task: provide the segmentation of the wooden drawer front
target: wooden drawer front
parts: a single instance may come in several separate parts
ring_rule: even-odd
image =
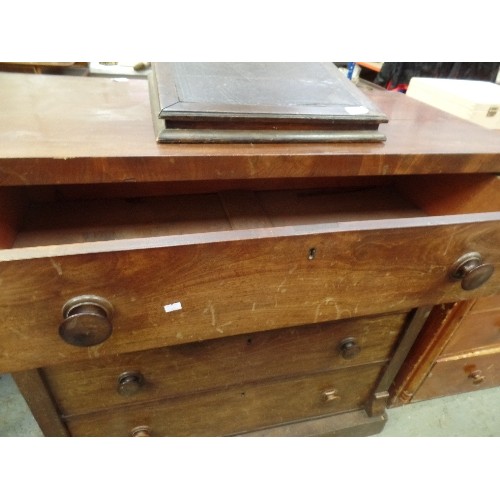
[[[348,320],[238,336],[115,356],[48,368],[44,370],[44,375],[62,413],[67,415],[97,410],[133,402],[158,399],[259,380],[325,371],[387,360],[405,324],[406,314],[399,314],[354,320]],[[142,375],[142,383],[132,385],[136,393],[125,395],[119,392],[118,377],[126,372]],[[355,344],[351,349],[342,348],[343,341],[353,339]]]
[[[217,436],[235,434],[283,423],[323,415],[338,413],[362,407],[374,386],[381,370],[382,364],[373,364],[306,377],[255,384],[247,384],[220,391],[213,391],[185,397],[174,398],[160,402],[129,406],[66,419],[71,435],[80,436],[128,436],[134,427],[146,425],[151,428],[152,436]]]
[[[442,357],[469,351],[476,351],[482,348],[492,347],[496,346],[500,347],[500,310],[494,310],[486,312],[477,312],[473,309],[471,314],[465,317],[453,335],[443,352]]]
[[[490,297],[484,297],[477,300],[473,306],[472,311],[476,313],[495,310],[500,311],[500,295],[495,295]]]
[[[469,392],[485,388],[495,387],[500,385],[500,352],[494,352],[489,354],[459,358],[458,357],[441,359],[434,366],[429,375],[416,393],[412,401],[419,401],[438,397]]]
[[[65,362],[251,332],[403,310],[429,303],[450,302],[500,290],[500,273],[496,272],[479,290],[465,291],[448,277],[455,260],[467,252],[478,251],[490,262],[500,268],[500,230],[497,220],[466,224],[433,225],[426,218],[401,221],[376,221],[276,228],[271,231],[247,230],[197,235],[95,243],[43,248],[51,257],[29,258],[38,253],[27,249],[0,251],[0,312],[2,316],[0,371],[13,371]],[[62,341],[57,332],[62,319],[61,308],[67,301],[83,293],[103,297],[113,304],[113,335],[102,344],[89,348],[74,347]]]

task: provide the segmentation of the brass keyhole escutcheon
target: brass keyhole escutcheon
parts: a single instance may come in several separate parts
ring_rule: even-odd
[[[480,287],[490,279],[494,271],[494,267],[492,264],[484,263],[481,255],[475,251],[461,256],[455,263],[452,269],[451,276],[452,280],[461,281],[462,290],[473,290]]]
[[[112,321],[113,307],[107,300],[101,297],[92,295],[82,295],[71,299],[64,305],[62,310],[63,320],[59,327],[59,334],[64,341],[72,345],[80,347],[87,347],[99,344],[105,341],[112,334]]]

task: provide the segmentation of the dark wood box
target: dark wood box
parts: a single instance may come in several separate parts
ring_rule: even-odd
[[[150,95],[158,142],[335,142],[383,141],[385,137],[378,129],[379,124],[387,121],[386,116],[332,63],[154,63],[150,80]]]

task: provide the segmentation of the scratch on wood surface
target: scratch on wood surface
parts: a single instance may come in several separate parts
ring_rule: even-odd
[[[61,265],[56,262],[53,258],[50,258],[51,265],[52,265],[57,272],[59,276],[63,276],[61,275],[63,274]]]
[[[233,321],[229,321],[229,322],[224,323],[218,326],[216,329],[219,333],[224,333],[224,332],[223,328],[233,323]]]
[[[286,288],[283,288],[283,287],[286,283],[287,282],[287,278],[285,278],[278,287],[277,290],[277,292],[282,292],[282,293],[286,292]]]
[[[453,239],[451,236],[448,240],[446,247],[444,251],[443,255],[447,255],[448,251]]]
[[[336,318],[339,319],[345,317],[352,317],[351,309],[340,309],[339,305],[337,301],[334,297],[326,297],[316,305],[315,315],[314,322],[317,322],[320,317],[322,316],[321,309],[322,306],[327,306],[332,305],[335,309],[336,314]],[[358,310],[359,304],[354,308],[354,314],[356,314]],[[328,319],[333,319],[332,317]]]
[[[210,312],[211,316],[211,325],[215,328],[217,332],[222,334],[224,332],[223,328],[234,322],[230,321],[217,326],[217,323],[216,312],[212,302],[210,301],[209,300],[207,307],[206,309],[205,307],[204,313],[206,313]]]
[[[89,359],[99,358],[99,351],[101,347],[101,345],[96,345],[88,348],[88,351],[87,349]]]
[[[316,308],[314,322],[317,322],[318,319],[321,315],[320,310],[321,306],[328,305],[333,303],[338,313],[338,306],[335,299],[332,297],[326,297],[326,298],[319,302]]]
[[[396,307],[401,304],[404,304],[406,302],[407,298],[406,294],[405,296],[404,294],[401,299],[397,301],[393,302],[393,306]]]
[[[29,185],[29,181],[28,180],[25,176],[20,173],[16,171],[6,170],[2,168],[0,170],[0,175],[1,173],[3,178],[4,174],[6,176],[13,176],[21,181],[23,185]]]
[[[317,306],[315,312],[314,322],[317,322],[319,315],[319,311],[322,304],[321,305],[321,301]]]
[[[215,327],[216,323],[216,319],[215,310],[213,305],[211,301],[209,301],[207,306],[204,310],[204,313],[210,312],[211,316],[211,325]]]

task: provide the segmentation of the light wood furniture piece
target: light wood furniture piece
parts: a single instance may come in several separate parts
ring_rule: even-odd
[[[442,305],[494,296],[500,292],[500,180],[500,143],[497,135],[396,94],[376,89],[366,91],[390,121],[380,127],[388,138],[384,144],[303,144],[159,145],[155,141],[146,82],[39,75],[1,74],[0,159],[0,372],[11,372],[46,436],[364,435],[379,432],[386,420],[385,410],[395,375],[403,369],[409,351]]]
[[[398,374],[392,390],[391,405],[394,406],[446,396],[475,391],[500,385],[500,296],[495,296],[457,303],[443,305],[441,309],[436,309],[412,350],[402,371]]]

